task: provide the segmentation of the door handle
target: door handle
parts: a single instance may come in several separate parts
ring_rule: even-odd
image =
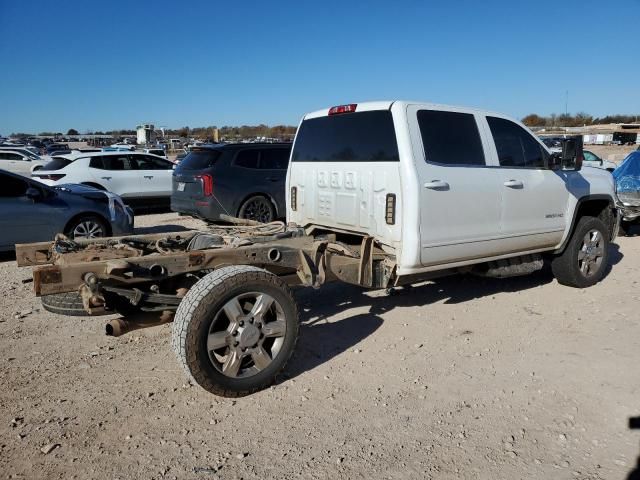
[[[103,177],[100,178],[107,180],[109,180],[113,177],[107,176]]]
[[[521,189],[524,185],[522,181],[513,179],[504,182],[504,186],[511,188],[517,189]]]
[[[152,176],[145,175],[144,178],[151,179],[154,177]]]
[[[425,183],[424,186],[426,188],[436,190],[449,190],[449,184],[446,182],[439,180],[432,180],[432,181]]]

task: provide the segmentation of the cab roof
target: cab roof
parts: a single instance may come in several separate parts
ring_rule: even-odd
[[[384,101],[371,101],[355,103],[357,112],[380,110],[389,110],[394,106],[398,106],[401,108],[405,108],[410,105],[417,105],[422,106],[428,109],[454,111],[484,115],[490,115],[505,118],[509,117],[497,112],[488,111],[480,109],[468,107],[440,104],[421,101],[393,100],[388,100]],[[328,116],[331,107],[314,111],[307,114],[302,119],[306,120],[319,117]]]

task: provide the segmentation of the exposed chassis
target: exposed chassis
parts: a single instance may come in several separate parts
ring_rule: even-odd
[[[39,296],[78,291],[82,297],[85,310],[90,314],[110,310],[122,312],[121,306],[134,307],[136,311],[175,311],[184,295],[204,272],[230,265],[250,265],[259,267],[277,275],[290,284],[300,284],[317,288],[325,282],[337,280],[370,288],[382,288],[393,285],[395,279],[395,259],[378,247],[372,237],[350,237],[350,243],[336,241],[336,234],[310,235],[297,226],[282,227],[278,233],[266,235],[261,232],[258,226],[244,226],[241,233],[213,228],[208,231],[190,231],[167,234],[152,234],[72,242],[61,235],[53,242],[16,245],[16,254],[18,266],[34,266],[33,275],[35,294]],[[190,248],[197,235],[220,243],[202,248]]]

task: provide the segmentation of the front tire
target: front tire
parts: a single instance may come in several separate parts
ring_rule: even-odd
[[[69,226],[66,235],[70,238],[75,239],[85,239],[100,238],[108,236],[108,231],[107,226],[103,220],[93,215],[88,215],[75,219]]]
[[[205,276],[191,288],[178,307],[173,325],[172,346],[178,358],[193,381],[208,391],[220,396],[233,397],[248,395],[271,385],[294,351],[299,329],[297,306],[289,288],[280,278],[264,270],[251,266],[230,266],[220,268]]]
[[[608,263],[609,253],[609,234],[607,228],[599,218],[586,216],[580,218],[570,239],[563,253],[553,258],[551,265],[554,276],[560,284],[578,288],[585,288],[593,285],[598,282],[604,277]]]

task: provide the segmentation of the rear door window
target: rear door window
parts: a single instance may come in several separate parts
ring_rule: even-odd
[[[465,113],[429,110],[421,110],[417,112],[417,117],[427,162],[445,165],[485,165],[485,157],[479,132],[474,115]]]
[[[117,171],[132,170],[133,169],[130,161],[128,155],[110,155],[101,157],[103,165],[102,169],[107,170],[113,171]]]
[[[487,119],[495,144],[498,155],[500,166],[505,167],[545,168],[547,164],[548,154],[538,142],[528,132],[518,125],[511,121],[505,119],[489,116]]]
[[[297,134],[291,161],[298,162],[364,162],[399,161],[398,147],[391,112],[386,110],[350,113],[316,118],[303,121]]]
[[[99,169],[104,169],[103,159],[104,158],[99,156],[97,157],[92,157],[90,158],[89,167]]]
[[[260,169],[286,170],[288,167],[290,153],[290,149],[278,148],[270,148],[268,149],[262,150],[260,158]]]
[[[173,165],[169,162],[153,156],[147,155],[131,155],[130,158],[133,168],[140,170],[168,170],[172,169]]]
[[[23,158],[22,156],[16,153],[8,152],[0,152],[0,159],[5,160],[22,160]]]
[[[251,149],[249,150],[243,150],[239,151],[235,159],[234,164],[236,166],[247,168],[256,169],[258,168],[260,151],[256,149]]]

